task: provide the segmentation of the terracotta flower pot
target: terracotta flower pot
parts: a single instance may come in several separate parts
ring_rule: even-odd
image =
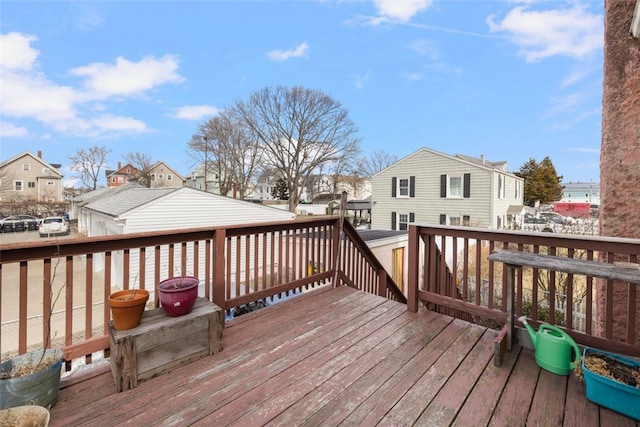
[[[171,317],[178,317],[190,313],[195,303],[198,293],[199,278],[191,276],[182,276],[166,279],[160,282],[157,287],[159,292],[161,304],[167,315]]]
[[[145,290],[137,289],[133,290],[124,290],[115,292],[110,295],[108,299],[115,328],[119,330],[126,330],[134,328],[140,324],[146,303],[149,298],[149,292]]]

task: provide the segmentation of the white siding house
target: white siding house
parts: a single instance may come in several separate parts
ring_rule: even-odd
[[[78,207],[78,219],[87,237],[182,229],[283,221],[294,219],[296,214],[285,211],[222,196],[187,187],[173,188],[143,188],[136,185],[110,194],[102,194],[95,200]],[[112,257],[113,277],[117,280],[123,277],[123,254],[115,253]],[[168,272],[168,254],[164,251],[161,256],[161,279],[179,272]],[[147,261],[145,276],[148,282],[153,276],[153,259]],[[131,252],[130,266],[139,265],[139,252]],[[103,267],[104,259],[97,257],[94,260],[94,269],[99,272]],[[190,245],[187,251],[187,265],[193,266],[193,249]],[[174,265],[180,265],[180,248],[176,247],[175,252]],[[188,273],[203,278],[204,271],[194,271],[189,270]],[[152,290],[155,285],[150,283],[135,283]],[[130,283],[136,282],[138,275],[130,274]],[[204,257],[204,245],[200,245],[201,252],[200,257]],[[119,288],[119,282],[112,285]],[[152,254],[151,249],[146,255]]]
[[[496,228],[510,228],[521,222],[520,216],[523,209],[523,179],[507,171],[507,162],[490,162],[485,159],[459,155],[448,155],[426,148],[422,148],[412,154],[400,160],[374,176],[372,183],[372,229],[405,230],[410,222],[414,222]]]

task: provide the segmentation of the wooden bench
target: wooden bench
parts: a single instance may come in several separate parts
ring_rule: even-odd
[[[178,367],[212,354],[222,351],[222,334],[224,326],[224,313],[222,309],[205,298],[198,298],[192,311],[188,314],[177,317],[168,317],[162,308],[146,311],[139,326],[129,330],[118,330],[114,328],[113,321],[109,322],[110,356],[110,364],[116,387],[118,392],[136,387],[138,383],[168,372]]]
[[[609,263],[590,260],[575,259],[550,255],[530,253],[508,250],[499,250],[489,255],[488,259],[491,261],[504,263],[506,268],[507,306],[507,323],[496,339],[494,354],[494,363],[500,366],[506,349],[511,350],[514,330],[514,308],[515,270],[521,267],[529,267],[594,277],[632,283],[640,284],[640,265],[632,263]]]

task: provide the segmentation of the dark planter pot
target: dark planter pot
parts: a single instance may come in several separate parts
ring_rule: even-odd
[[[126,330],[134,328],[140,324],[146,303],[149,298],[149,292],[141,289],[125,290],[114,292],[109,296],[108,301],[110,307],[115,328],[119,330]]]
[[[161,304],[167,315],[171,317],[178,317],[190,313],[195,303],[198,293],[199,278],[191,276],[182,276],[163,280],[157,286],[160,297]]]
[[[58,349],[46,349],[44,353],[40,350],[17,356],[4,362],[0,366],[0,373],[7,373],[19,367],[38,364],[41,360],[54,362],[43,369],[29,375],[14,378],[0,379],[0,409],[12,408],[25,405],[38,405],[50,409],[58,399],[63,353]]]

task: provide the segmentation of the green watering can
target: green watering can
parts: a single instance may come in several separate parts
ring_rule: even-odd
[[[541,324],[537,333],[527,322],[525,315],[517,319],[523,323],[532,342],[535,352],[535,359],[537,364],[542,368],[558,375],[569,375],[578,364],[580,360],[581,351],[573,339],[566,333],[562,330],[552,325],[546,324]]]

